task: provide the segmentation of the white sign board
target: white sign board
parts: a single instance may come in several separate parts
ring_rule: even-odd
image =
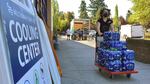
[[[0,25],[2,28],[3,35],[4,35],[2,40],[4,40],[1,44],[4,44],[4,41],[6,41],[5,49],[7,48],[9,49],[4,51],[6,51],[4,56],[7,55],[9,59],[7,59],[8,62],[6,63],[10,64],[10,68],[6,68],[9,69],[7,72],[10,71],[12,72],[5,75],[10,74],[7,76],[11,76],[8,81],[11,81],[12,84],[54,84],[60,84],[60,76],[59,76],[55,61],[55,59],[51,57],[53,57],[53,51],[49,52],[50,54],[44,50],[43,49],[47,48],[47,46],[43,45],[41,36],[42,34],[41,29],[45,29],[45,27],[40,26],[38,22],[39,22],[36,15],[34,11],[30,0],[1,0],[0,3],[0,14],[1,12],[0,18],[2,22],[2,25]],[[47,38],[43,40],[48,40]],[[52,47],[48,46],[50,48]],[[49,61],[48,59],[49,57]],[[51,66],[50,64],[51,62]],[[12,77],[12,81],[11,79]],[[52,81],[53,79],[53,83]]]
[[[49,40],[48,35],[46,31],[45,26],[42,20],[41,21],[40,17],[38,21],[40,22],[38,22],[40,27],[41,40],[43,48],[43,53],[46,54],[46,59],[44,60],[47,60],[50,70],[50,71],[52,74],[52,78],[54,82],[54,84],[61,84],[61,81],[59,73],[57,69],[57,67],[54,56],[51,46],[49,42]]]

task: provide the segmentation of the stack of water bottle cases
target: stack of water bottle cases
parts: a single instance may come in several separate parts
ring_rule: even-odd
[[[133,71],[135,66],[134,58],[135,56],[135,52],[132,50],[127,49],[127,43],[123,41],[120,41],[120,34],[116,32],[105,32],[104,35],[104,41],[100,43],[100,47],[98,47],[97,52],[98,53],[97,62],[99,65],[104,67],[110,71],[113,72],[118,72],[129,71]]]

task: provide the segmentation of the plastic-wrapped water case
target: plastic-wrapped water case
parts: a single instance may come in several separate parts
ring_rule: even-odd
[[[120,42],[122,45],[122,50],[127,50],[127,42],[123,41],[120,41]]]
[[[126,50],[121,52],[123,53],[122,58],[124,60],[134,60],[135,56],[135,52],[132,50]]]
[[[120,34],[117,32],[105,32],[103,38],[104,36],[104,41],[119,41],[120,39]]]
[[[130,71],[134,70],[135,66],[135,64],[134,60],[129,61],[127,60],[122,62],[122,67],[123,71]]]
[[[101,48],[105,49],[106,47],[106,43],[107,42],[104,41],[100,42],[100,48]]]
[[[103,35],[103,37],[104,41],[108,41],[112,39],[112,37],[111,32],[105,32]]]
[[[100,64],[102,66],[106,65],[105,64],[105,54],[104,56],[105,50],[102,48],[98,48],[98,55],[97,60],[98,58],[98,64]]]
[[[120,39],[120,33],[116,32],[111,34],[114,36],[112,36],[114,41],[119,41]]]
[[[116,60],[114,61],[107,61],[105,65],[107,69],[114,72],[118,72],[122,71],[122,64],[120,60]]]
[[[104,54],[104,49],[102,48],[98,48],[97,52],[98,54],[98,58],[103,58]]]
[[[120,34],[116,32],[105,32],[104,35],[104,41],[102,42],[100,42],[100,46],[97,49],[97,55],[98,53],[96,60],[98,64],[106,68],[110,71],[115,72],[130,71],[134,70],[135,66],[134,60],[135,56],[135,52],[132,50],[127,50],[127,43],[124,41],[119,41],[120,39]]]
[[[98,62],[101,66],[105,66],[106,61],[103,57],[102,59],[99,59]]]
[[[107,48],[113,51],[117,51],[118,50],[122,51],[123,50],[127,50],[127,43],[122,41],[108,41],[104,43],[106,44],[104,45],[109,46]]]
[[[121,60],[122,54],[122,52],[120,51],[107,51],[106,56],[106,60],[111,60],[109,61],[117,60]]]
[[[109,49],[115,51],[121,48],[123,46],[121,46],[119,41],[107,41],[106,43],[108,47],[109,45]]]

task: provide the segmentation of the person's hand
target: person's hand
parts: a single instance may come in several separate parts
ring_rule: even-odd
[[[103,34],[104,33],[99,33],[99,36],[102,36]]]

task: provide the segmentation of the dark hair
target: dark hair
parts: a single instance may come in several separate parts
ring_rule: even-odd
[[[112,14],[109,12],[112,10],[105,8],[101,10],[100,13],[100,17],[103,17],[103,14],[106,9],[108,11],[108,15]]]

